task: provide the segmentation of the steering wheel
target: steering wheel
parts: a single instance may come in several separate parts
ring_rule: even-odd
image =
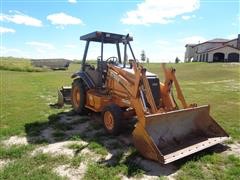
[[[118,58],[114,56],[110,57],[107,59],[106,60],[107,63],[118,64]]]

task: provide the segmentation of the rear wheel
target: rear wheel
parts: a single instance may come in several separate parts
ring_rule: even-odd
[[[77,79],[72,83],[71,100],[71,101],[74,111],[78,113],[79,114],[83,114],[85,111],[86,110],[84,106],[85,106],[86,99],[86,95],[84,85],[81,80]]]
[[[123,112],[120,107],[114,104],[112,104],[105,107],[102,112],[102,119],[104,126],[104,127],[109,134],[118,135],[120,131],[122,126],[122,120],[121,122],[123,116]]]

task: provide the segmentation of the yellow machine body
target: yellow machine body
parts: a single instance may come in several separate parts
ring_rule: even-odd
[[[137,122],[132,133],[134,145],[139,152],[145,157],[165,164],[179,159],[207,148],[223,141],[229,138],[228,134],[224,131],[210,115],[210,108],[208,105],[202,106],[197,106],[197,104],[188,104],[185,100],[180,86],[175,75],[176,71],[172,68],[166,68],[163,63],[162,68],[165,78],[160,83],[156,74],[150,73],[139,63],[135,57],[129,42],[134,39],[128,35],[123,35],[97,31],[92,33],[81,36],[80,39],[86,41],[85,49],[81,63],[81,70],[72,75],[73,81],[71,88],[63,88],[58,91],[58,105],[61,106],[65,103],[71,103],[75,112],[82,115],[86,110],[96,112],[101,112],[104,126],[107,132],[113,134],[117,134],[122,127],[121,124],[128,119],[136,118]],[[98,57],[96,67],[86,62],[87,55],[89,44],[91,41],[101,43],[101,56]],[[116,46],[118,57],[112,56],[105,60],[103,56],[103,44],[115,44]],[[123,61],[121,61],[120,44],[124,45]],[[127,47],[129,47],[133,60],[128,60]],[[172,92],[174,87],[175,93]],[[176,99],[173,94],[176,94]]]

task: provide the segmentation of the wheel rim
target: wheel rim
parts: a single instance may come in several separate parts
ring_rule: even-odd
[[[80,92],[79,88],[74,88],[73,93],[73,101],[75,106],[79,107],[80,103]]]
[[[112,114],[108,111],[107,110],[104,114],[104,123],[106,127],[108,130],[112,130],[114,126],[114,120]]]

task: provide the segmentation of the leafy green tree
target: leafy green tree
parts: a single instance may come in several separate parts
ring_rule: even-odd
[[[180,59],[177,57],[176,56],[175,62],[176,64],[180,62]]]
[[[147,62],[148,65],[149,63],[149,58],[146,58]]]
[[[144,50],[142,50],[141,53],[141,61],[144,61],[142,62],[146,61],[146,55]]]

